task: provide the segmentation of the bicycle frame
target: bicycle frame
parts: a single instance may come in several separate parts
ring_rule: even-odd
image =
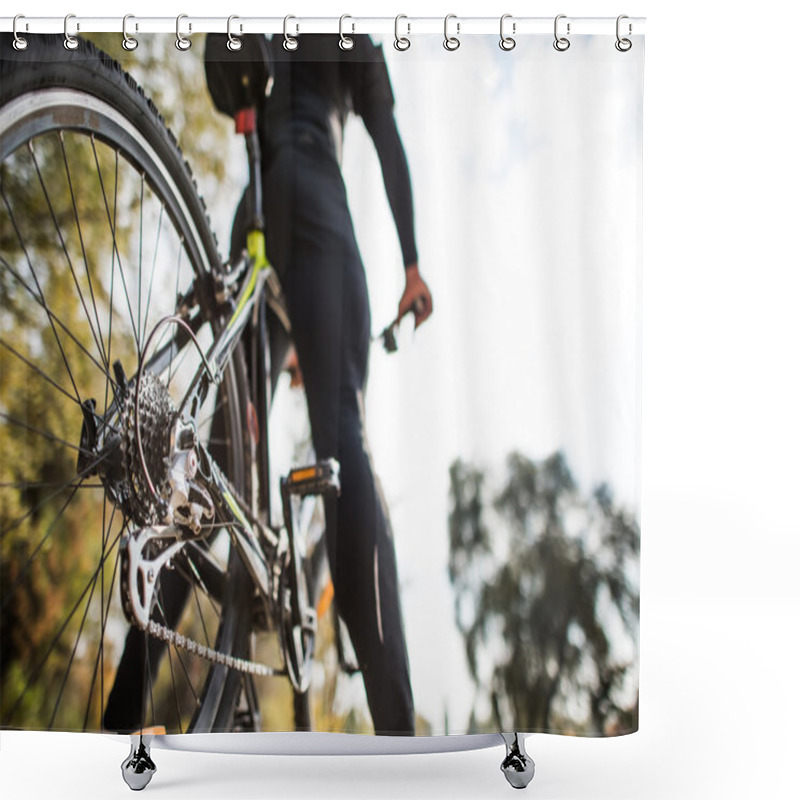
[[[246,269],[244,282],[235,303],[234,310],[207,353],[202,355],[201,363],[179,408],[174,435],[174,455],[195,449],[198,459],[198,472],[202,477],[203,486],[210,492],[215,510],[224,517],[217,521],[226,525],[254,583],[262,597],[271,597],[273,590],[269,566],[263,551],[277,552],[282,549],[279,536],[270,525],[259,522],[255,496],[251,509],[235,496],[230,484],[205,447],[195,439],[194,428],[197,414],[213,384],[219,384],[244,331],[248,320],[258,313],[272,269],[265,255],[263,233],[253,230],[248,236],[248,254],[233,271],[237,275]],[[152,372],[157,375],[165,353],[171,354],[174,347],[181,347],[181,342],[174,338],[149,361],[141,363],[137,385],[143,372]],[[175,535],[179,546],[193,539],[173,526],[165,527],[144,529],[146,538],[165,538]],[[199,346],[190,323],[178,315],[163,319],[151,334],[151,340],[161,324],[174,323],[187,334],[184,346]],[[176,555],[182,547],[170,548],[170,556]]]
[[[284,670],[259,666],[260,674],[286,674],[300,696],[308,689],[310,661],[316,629],[316,611],[307,590],[303,565],[306,551],[295,530],[292,496],[339,494],[338,463],[332,458],[290,472],[280,483],[284,523],[278,528],[271,520],[268,419],[272,385],[269,339],[266,312],[268,305],[289,332],[290,325],[276,273],[267,258],[261,209],[260,154],[253,114],[249,114],[241,131],[246,137],[250,174],[250,207],[254,209],[246,239],[246,253],[231,268],[198,285],[192,284],[178,301],[175,315],[161,319],[151,332],[141,354],[134,392],[136,434],[142,470],[164,524],[144,527],[125,540],[127,583],[135,595],[127,604],[132,617],[141,628],[150,629],[151,586],[158,572],[191,552],[188,566],[210,595],[225,584],[225,576],[194,543],[210,536],[214,528],[226,528],[266,613],[266,619],[276,623],[283,637]],[[232,359],[249,324],[252,337],[245,394],[235,401],[246,407],[247,429],[243,432],[250,447],[250,483],[249,502],[238,494],[197,434],[197,417],[213,385],[220,385],[226,370],[237,368]],[[141,446],[139,426],[139,389],[146,374],[158,377],[184,347],[196,347],[202,358],[177,409],[170,435],[170,452],[167,459],[169,502],[161,498],[152,483]],[[177,326],[177,334],[149,359],[144,358],[157,331],[168,323]],[[203,305],[217,310],[209,321],[199,311],[192,316],[197,294],[213,291],[216,302]],[[215,330],[215,339],[205,353],[195,335],[207,320]],[[216,312],[227,311],[220,323]]]
[[[170,362],[174,347],[189,346],[190,339],[202,354],[202,361],[178,409],[178,420],[192,425],[213,383],[218,386],[249,321],[253,322],[254,336],[261,333],[261,340],[253,342],[255,353],[270,354],[265,331],[258,331],[257,318],[268,291],[272,293],[272,305],[276,306],[279,289],[277,276],[266,255],[260,181],[261,157],[253,110],[240,111],[236,117],[237,132],[243,133],[247,148],[250,180],[247,189],[251,196],[253,212],[247,235],[247,253],[230,270],[227,276],[217,276],[214,289],[218,302],[229,302],[229,285],[241,286],[232,311],[208,352],[203,355],[194,333],[205,320],[185,320],[179,303],[176,315],[166,320],[180,326],[176,337],[145,363],[143,350],[137,385],[143,371],[160,374],[163,361]],[[265,597],[273,596],[269,568],[263,553],[263,546],[276,553],[280,548],[280,539],[271,524],[269,488],[269,458],[253,459],[254,469],[251,507],[237,499],[224,475],[202,444],[199,450],[199,471],[212,495],[216,509],[224,512],[235,543],[260,594]],[[256,482],[264,488],[263,506],[266,512],[266,524],[260,523]],[[265,437],[260,447],[268,448],[267,429],[263,424]],[[154,494],[145,463],[142,457],[143,468]],[[262,474],[257,477],[257,462],[263,465]],[[267,388],[265,421],[270,398]],[[284,315],[282,320],[288,328],[288,317]],[[207,287],[200,287],[199,291],[208,291]],[[288,548],[294,547],[290,539]],[[188,317],[188,301],[185,310]]]

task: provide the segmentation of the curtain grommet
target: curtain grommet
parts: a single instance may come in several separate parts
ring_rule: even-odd
[[[175,46],[178,50],[183,51],[189,50],[192,44],[191,40],[182,34],[180,28],[181,20],[188,18],[188,14],[179,14],[176,19],[176,35]],[[189,26],[189,31],[191,34],[191,23]]]
[[[407,19],[407,15],[402,14],[395,17],[395,26],[394,31],[395,35],[394,42],[394,46],[396,50],[403,52],[409,49],[411,45],[411,40],[407,37],[410,32],[410,24],[407,22],[407,34],[404,38],[399,35],[399,23],[401,19]]]
[[[227,34],[228,40],[226,44],[228,50],[232,52],[239,51],[242,47],[243,44],[242,39],[233,35],[231,29],[233,20],[239,19],[238,15],[229,15],[227,22]]]
[[[23,51],[27,49],[28,45],[27,39],[19,35],[18,30],[18,21],[26,18],[23,14],[14,15],[12,27],[13,37],[13,48],[18,51]],[[26,24],[26,31],[27,29],[27,22]]]
[[[447,14],[444,20],[444,38],[443,45],[446,50],[452,52],[458,49],[461,43],[457,36],[450,36],[448,32],[449,21],[458,17],[454,14]],[[456,22],[456,34],[460,33],[460,23]]]
[[[505,20],[513,18],[511,14],[503,14],[500,20],[500,36],[499,47],[506,52],[513,50],[516,45],[516,40],[511,36],[507,36],[504,31]],[[516,33],[516,24],[512,22],[512,33]]]
[[[352,15],[345,14],[340,17],[339,24],[339,46],[342,51],[350,51],[354,49],[355,45],[355,40],[350,36],[345,36],[343,29],[344,21],[347,19],[352,19]],[[353,34],[355,30],[355,25],[351,23],[352,27]]]
[[[134,50],[138,47],[139,41],[134,37],[129,36],[127,29],[128,20],[136,18],[131,14],[127,14],[123,16],[122,27],[122,34],[123,38],[121,44],[122,48],[129,52]],[[134,29],[138,29],[138,25],[136,25]]]
[[[632,43],[631,39],[621,36],[620,29],[621,31],[621,23],[623,19],[629,19],[628,15],[621,15],[617,17],[616,24],[616,37],[615,48],[620,52],[628,52],[632,47]],[[632,34],[632,27],[631,23],[628,23],[628,35]]]
[[[569,49],[571,43],[567,36],[569,36],[571,31],[571,24],[567,21],[566,28],[566,35],[564,36],[559,35],[559,21],[568,17],[564,14],[560,14],[555,17],[554,24],[554,38],[553,47],[560,52],[564,52]]]
[[[284,40],[282,44],[284,49],[289,52],[297,50],[299,43],[298,38],[289,35],[288,30],[288,25],[290,20],[296,20],[296,17],[292,15],[287,15],[284,19],[283,32]],[[297,33],[300,27],[296,26],[296,31]]]
[[[79,40],[70,34],[68,29],[70,20],[76,18],[76,14],[67,14],[64,19],[64,40],[63,44],[64,48],[70,51],[73,51],[77,49],[79,45]],[[78,25],[75,29],[79,29]]]

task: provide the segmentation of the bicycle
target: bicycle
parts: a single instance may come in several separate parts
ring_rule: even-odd
[[[26,650],[19,636],[28,622],[24,606],[43,602],[42,584],[62,595],[76,583],[65,614],[45,623],[54,634],[49,644],[27,654],[35,667],[23,676],[13,660],[4,665],[3,727],[33,716],[52,728],[86,729],[103,714],[107,682],[114,667],[106,662],[106,636],[119,637],[119,622],[111,608],[117,580],[126,621],[167,646],[159,676],[146,675],[145,712],[164,729],[197,732],[259,729],[260,714],[255,677],[283,675],[292,683],[297,727],[309,726],[307,699],[317,626],[315,573],[320,561],[321,536],[307,542],[299,502],[338,492],[338,465],[332,459],[294,469],[281,482],[282,525],[271,514],[268,420],[273,375],[265,315],[272,312],[290,327],[277,279],[266,258],[260,222],[260,156],[251,105],[269,77],[265,70],[238,84],[250,103],[234,114],[247,142],[252,215],[245,254],[231,263],[223,262],[188,164],[151,101],[111,58],[82,39],[78,51],[65,52],[61,37],[31,37],[28,53],[13,53],[8,36],[2,43],[4,75],[0,89],[1,255],[0,423],[2,431],[3,634],[9,659]],[[277,630],[282,664],[268,665],[254,653],[253,633]],[[192,612],[173,625],[169,585],[181,578]],[[56,660],[52,685],[42,679],[50,658]],[[87,691],[80,704],[72,696],[75,687]],[[87,633],[89,623],[99,628],[98,642]],[[81,530],[95,525],[94,544]]]

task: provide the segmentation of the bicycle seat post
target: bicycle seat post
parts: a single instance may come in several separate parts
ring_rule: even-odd
[[[256,405],[258,424],[263,440],[257,456],[260,467],[261,495],[260,499],[265,515],[267,526],[271,527],[270,473],[268,435],[269,410],[271,403],[271,357],[265,305],[261,304],[258,308],[250,332],[251,342],[249,350],[250,359],[249,371],[254,380],[252,388]],[[263,200],[261,181],[261,152],[257,130],[257,115],[255,106],[248,106],[236,111],[234,116],[236,132],[244,135],[248,157],[249,171],[249,184],[246,190],[249,196],[250,217],[247,221],[247,248],[249,257],[257,272],[268,266],[265,250]],[[253,492],[253,513],[258,513],[259,507],[258,493]]]
[[[238,110],[235,116],[236,132],[244,135],[246,144],[249,166],[249,184],[248,189],[252,202],[252,217],[247,230],[263,230],[264,221],[263,214],[263,201],[261,183],[261,152],[257,134],[256,113],[256,107],[249,107]]]

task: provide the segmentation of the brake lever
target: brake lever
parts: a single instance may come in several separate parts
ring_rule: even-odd
[[[422,298],[418,297],[407,311],[402,315],[397,317],[376,336],[373,337],[373,341],[381,340],[385,351],[388,353],[395,353],[398,349],[397,330],[403,317],[412,312],[419,315],[424,309],[424,304]]]

